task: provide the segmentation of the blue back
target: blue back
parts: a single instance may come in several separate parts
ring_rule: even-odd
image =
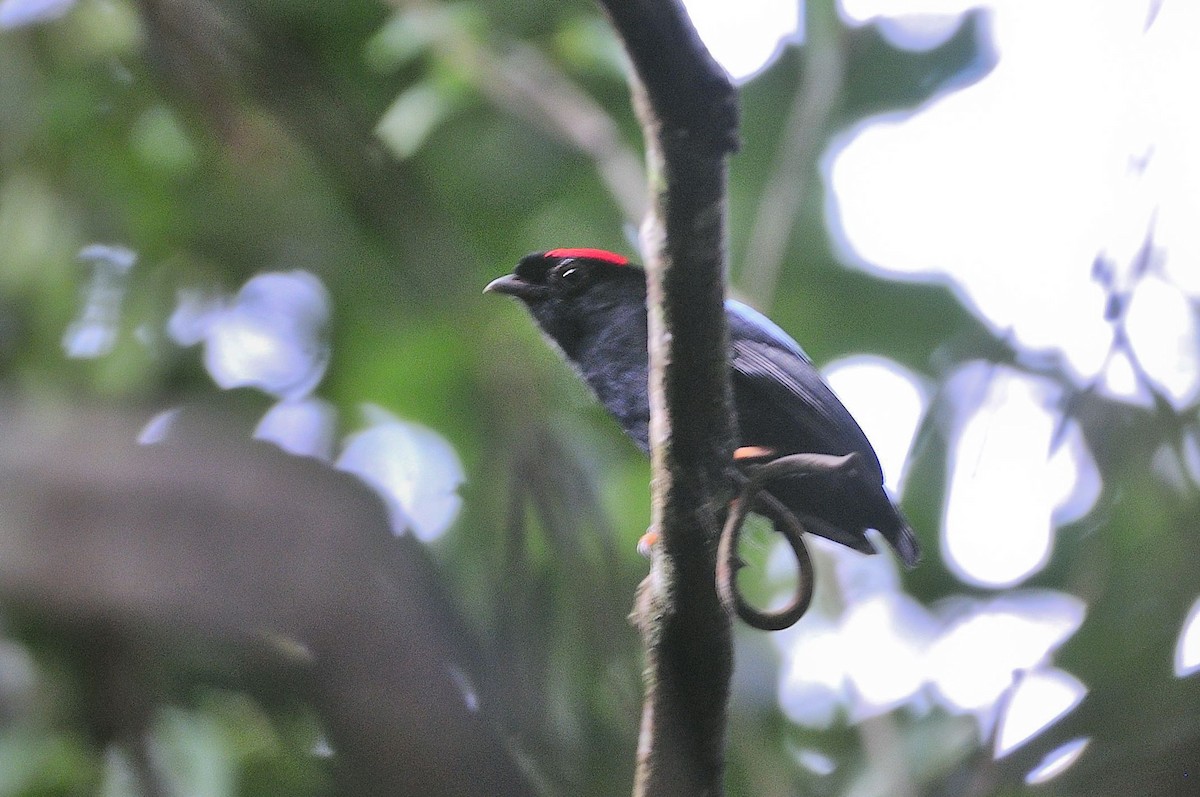
[[[725,303],[730,328],[731,336],[775,346],[786,350],[797,355],[807,362],[812,362],[800,345],[776,324],[760,312],[737,300],[728,299]]]

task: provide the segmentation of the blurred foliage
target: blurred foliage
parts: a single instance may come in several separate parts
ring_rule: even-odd
[[[362,403],[373,402],[445,434],[465,461],[464,514],[431,551],[485,662],[472,675],[496,701],[492,713],[549,794],[625,793],[631,785],[640,698],[638,640],[625,619],[644,568],[634,545],[648,523],[647,466],[512,305],[479,295],[484,284],[530,250],[587,245],[628,251],[639,176],[596,165],[628,162],[641,147],[616,40],[587,3],[279,2],[81,0],[60,20],[0,34],[0,390],[55,402],[107,400],[147,410],[216,393],[196,351],[175,346],[163,332],[180,289],[232,291],[261,270],[306,269],[321,277],[333,298],[332,364],[318,393],[336,404],[349,430]],[[1032,583],[1074,592],[1090,602],[1088,621],[1061,656],[1093,693],[1050,737],[1094,736],[1099,751],[1044,791],[1021,785],[1033,753],[994,762],[970,720],[937,712],[892,714],[818,733],[789,724],[776,706],[777,653],[761,634],[739,633],[739,671],[730,734],[730,794],[1184,794],[1176,771],[1200,779],[1200,701],[1194,681],[1169,674],[1176,634],[1197,588],[1197,489],[1166,485],[1148,466],[1161,444],[1176,439],[1178,419],[1082,395],[1073,408],[1099,460],[1107,491],[1094,515],[1060,534],[1054,560]],[[812,4],[809,46],[837,51],[841,81],[815,131],[779,275],[756,274],[747,256],[762,197],[788,141],[787,119],[812,64],[796,48],[743,89],[743,147],[732,163],[730,202],[734,288],[745,287],[821,363],[853,351],[885,354],[937,383],[957,362],[1016,359],[941,286],[882,282],[838,265],[826,236],[816,159],[831,135],[868,113],[912,107],[944,85],[986,68],[975,19],[932,54],[902,53],[869,28],[842,30],[826,4]],[[161,651],[154,657],[152,746],[168,794],[327,794],[333,773],[312,708],[241,681],[235,665],[208,648]],[[36,607],[12,606],[0,616],[0,795],[146,794],[130,749],[97,732],[88,696],[95,642],[48,621]],[[111,354],[91,360],[66,359],[61,343],[90,275],[75,255],[94,241],[121,244],[139,253],[124,293],[119,335]],[[964,590],[936,555],[945,439],[936,414],[927,424],[908,484],[906,507],[929,554],[906,585],[924,603]],[[818,775],[797,763],[813,747],[837,762],[833,775]],[[590,150],[580,146],[595,113],[616,133]]]

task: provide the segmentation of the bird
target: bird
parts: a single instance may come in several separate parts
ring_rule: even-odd
[[[920,548],[912,528],[885,491],[880,461],[862,429],[824,380],[800,345],[766,316],[735,299],[724,302],[729,331],[729,358],[738,451],[769,452],[773,457],[799,453],[837,455],[858,454],[860,464],[849,474],[780,478],[766,489],[801,521],[806,530],[866,554],[878,553],[866,530],[877,529],[909,568],[920,559]],[[513,271],[490,282],[483,292],[510,295],[523,303],[546,338],[555,345],[629,437],[644,453],[649,453],[649,371],[646,273],[643,268],[617,253],[591,248],[561,248],[524,255]]]

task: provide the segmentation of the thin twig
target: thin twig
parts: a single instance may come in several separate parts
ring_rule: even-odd
[[[858,466],[860,457],[856,454],[837,456],[817,454],[796,454],[777,458],[767,463],[748,467],[745,472],[747,478],[738,497],[734,502],[722,533],[718,550],[717,571],[717,589],[724,605],[750,626],[763,631],[779,631],[794,625],[805,613],[811,603],[815,581],[812,563],[803,539],[805,529],[795,514],[771,494],[762,492],[768,483],[774,479],[851,471]],[[736,584],[737,571],[743,565],[737,553],[741,532],[751,508],[770,519],[775,529],[785,537],[795,556],[799,576],[795,596],[783,609],[771,612],[759,610],[743,598]]]
[[[765,631],[778,631],[792,626],[805,614],[811,603],[814,583],[812,563],[802,538],[804,530],[795,515],[780,505],[782,513],[769,515],[775,528],[780,531],[788,542],[795,556],[799,572],[797,590],[791,602],[780,610],[768,612],[756,608],[743,597],[736,584],[737,571],[744,565],[737,552],[742,528],[747,517],[751,503],[743,498],[735,499],[732,511],[722,534],[718,550],[717,583],[718,593],[728,609],[753,628]]]

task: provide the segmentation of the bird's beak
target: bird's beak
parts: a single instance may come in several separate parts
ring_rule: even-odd
[[[516,296],[518,297],[528,295],[534,286],[527,282],[521,279],[516,274],[508,274],[491,281],[484,289],[483,293],[498,293]]]

